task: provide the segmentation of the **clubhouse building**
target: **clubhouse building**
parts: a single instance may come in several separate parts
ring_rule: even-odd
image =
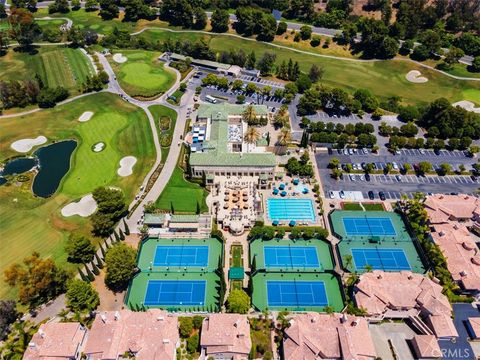
[[[248,126],[242,116],[247,106],[223,103],[221,104],[203,104],[199,107],[196,121],[193,125],[192,133],[187,136],[191,151],[190,158],[191,173],[196,177],[202,177],[204,173],[207,178],[207,183],[213,184],[214,176],[257,176],[265,180],[273,180],[276,163],[275,155],[267,150],[267,139],[262,137],[254,143],[248,143],[245,138]],[[257,118],[270,116],[267,107],[262,105],[255,105],[254,108]]]

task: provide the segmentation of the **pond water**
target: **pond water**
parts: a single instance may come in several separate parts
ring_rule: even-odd
[[[15,175],[30,171],[33,167],[37,165],[37,159],[28,157],[22,157],[20,158],[12,159],[5,164],[4,168],[0,172],[0,185],[6,184],[7,180],[4,176],[7,175]]]
[[[73,140],[66,140],[39,148],[34,154],[39,160],[40,167],[38,173],[35,177],[32,187],[32,190],[35,195],[45,198],[51,196],[57,189],[62,179],[70,168],[70,163],[71,155],[78,144]]]

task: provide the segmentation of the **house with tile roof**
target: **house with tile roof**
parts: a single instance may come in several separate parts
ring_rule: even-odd
[[[178,327],[178,318],[158,309],[151,309],[145,312],[135,312],[127,310],[101,312],[96,316],[91,329],[83,352],[88,360],[114,360],[123,358],[127,356],[133,356],[138,360],[174,360],[176,356],[176,350],[180,343]]]
[[[247,123],[241,118],[248,105],[238,105],[223,103],[221,104],[204,104],[200,105],[193,128],[199,128],[206,129],[201,137],[203,139],[201,143],[191,144],[190,165],[193,176],[200,177],[205,173],[208,180],[215,176],[265,176],[269,179],[273,178],[276,164],[275,155],[267,150],[266,144],[261,142],[254,144],[247,143],[244,137],[248,127]],[[257,117],[270,117],[267,107],[263,105],[253,105]]]
[[[429,218],[430,232],[431,238],[439,247],[446,259],[448,269],[451,274],[454,281],[466,292],[478,292],[480,289],[480,250],[470,232],[480,229],[478,221],[480,212],[480,199],[465,194],[455,195],[439,195],[426,196],[424,204]]]
[[[225,359],[248,360],[252,344],[250,334],[250,325],[246,315],[234,314],[219,314],[211,314],[204,319],[201,332],[200,343],[203,358]]]
[[[371,272],[362,274],[354,288],[354,298],[358,307],[364,309],[371,320],[382,320],[386,318],[395,319],[409,319],[413,326],[421,333],[425,335],[434,335],[438,338],[447,339],[459,337],[451,317],[452,308],[446,296],[442,294],[442,286],[422,274],[413,273],[409,271],[389,272],[375,270]]]
[[[358,360],[375,359],[377,355],[368,327],[368,323],[365,318],[336,313],[332,314],[322,314],[310,312],[310,313],[295,315],[292,319],[289,326],[285,331],[283,346],[283,355],[285,360],[326,359],[335,359]]]
[[[63,323],[55,323],[51,322],[40,325],[39,329],[33,336],[24,354],[23,360],[69,360],[80,359],[81,355],[81,350],[86,339],[87,329],[77,322]]]
[[[415,335],[411,341],[412,347],[415,353],[417,359],[437,359],[442,357],[442,353],[436,337],[433,335]]]

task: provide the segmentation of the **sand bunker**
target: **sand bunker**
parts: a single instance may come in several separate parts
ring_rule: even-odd
[[[428,78],[421,76],[421,72],[417,70],[413,70],[409,72],[408,72],[406,76],[406,79],[411,82],[414,83],[424,83],[428,81]]]
[[[117,53],[113,55],[113,60],[118,63],[123,63],[127,61],[127,57],[123,56],[121,53]]]
[[[64,217],[69,217],[74,215],[78,215],[82,217],[87,217],[93,214],[97,210],[97,205],[91,194],[88,194],[80,199],[78,202],[73,202],[69,204],[62,208],[61,213]]]
[[[87,111],[85,112],[80,116],[78,120],[81,122],[85,122],[90,120],[94,114],[94,113],[90,111]]]
[[[464,100],[463,101],[459,101],[453,104],[453,106],[458,106],[463,108],[468,111],[476,113],[480,113],[480,107],[476,107],[474,103],[470,101]]]
[[[41,145],[47,142],[47,138],[44,136],[39,136],[36,138],[28,138],[16,141],[11,144],[11,148],[17,152],[26,153],[28,152],[35,146]]]
[[[133,172],[133,167],[137,161],[137,159],[133,156],[127,156],[123,158],[119,161],[120,167],[117,171],[118,175],[125,177],[131,175]]]
[[[105,143],[101,142],[97,143],[93,146],[92,150],[94,151],[92,152],[101,152],[105,147]]]

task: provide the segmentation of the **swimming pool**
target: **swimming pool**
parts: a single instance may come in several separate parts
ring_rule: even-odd
[[[267,201],[268,215],[271,221],[287,221],[292,220],[315,221],[315,217],[313,201],[310,199],[294,199],[272,198],[268,198]]]

